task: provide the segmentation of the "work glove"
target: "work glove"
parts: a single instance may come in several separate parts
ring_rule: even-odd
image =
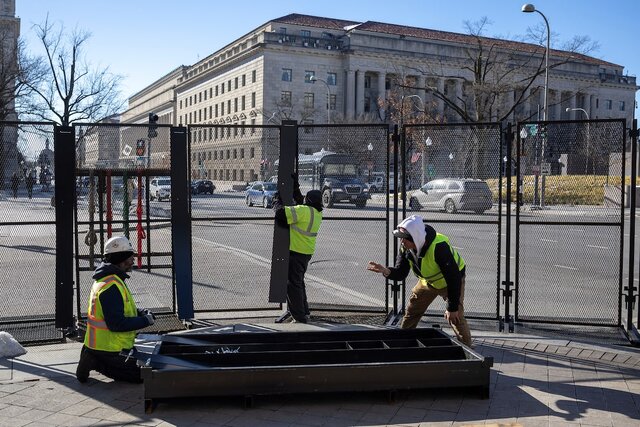
[[[146,309],[144,310],[142,310],[143,315],[147,320],[149,324],[149,325],[153,325],[155,322],[155,316],[150,310]]]
[[[272,207],[273,211],[277,211],[279,209],[283,207],[283,204],[279,191],[276,191],[273,196],[272,199]]]
[[[291,176],[293,180],[293,186],[295,192],[295,189],[299,189],[300,187],[298,175],[298,173],[292,173]]]

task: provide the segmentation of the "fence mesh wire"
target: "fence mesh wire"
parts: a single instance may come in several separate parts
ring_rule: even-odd
[[[498,311],[496,294],[498,286],[500,255],[498,250],[500,241],[499,228],[500,218],[499,191],[504,184],[501,180],[501,130],[498,124],[483,125],[409,125],[405,127],[405,155],[408,186],[412,189],[407,194],[407,215],[414,214],[419,215],[438,232],[448,236],[451,244],[465,260],[466,268],[464,307],[467,317],[496,318]],[[437,300],[427,311],[427,315],[442,316],[445,305]],[[412,274],[406,281],[405,296],[407,302],[416,281]]]
[[[14,332],[23,342],[60,337],[60,333],[55,331],[51,322],[32,323],[28,329],[13,330],[23,322],[55,318],[55,245],[56,233],[53,201],[55,182],[53,128],[52,124],[17,124],[1,123],[0,128],[1,146],[0,155],[0,220],[0,269],[4,278],[0,291],[0,308],[2,329]]]
[[[625,175],[625,123],[621,120],[596,120],[590,121],[556,122],[521,124],[518,128],[519,153],[521,161],[518,180],[522,187],[523,204],[520,208],[518,227],[518,278],[516,284],[516,320],[588,323],[610,325],[620,325],[619,309],[621,294],[620,261],[624,256],[621,235],[623,224],[621,207],[622,195],[622,181]]]

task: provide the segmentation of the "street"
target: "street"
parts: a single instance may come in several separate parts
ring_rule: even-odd
[[[597,322],[613,323],[617,317],[618,297],[619,227],[599,226],[522,224],[520,234],[518,307],[520,316],[534,318],[538,316],[569,320],[587,317]],[[245,206],[243,192],[192,197],[192,235],[194,306],[196,310],[245,310],[277,308],[277,304],[267,303],[273,230],[272,209]],[[366,270],[368,260],[385,263],[385,208],[384,195],[374,195],[365,209],[357,209],[352,205],[339,205],[323,212],[325,218],[318,240],[318,247],[306,275],[310,304],[383,309],[385,301],[385,282],[382,277]],[[0,264],[6,285],[0,288],[3,317],[26,315],[37,306],[42,314],[54,313],[55,225],[0,225]],[[500,258],[502,281],[505,273],[505,227],[502,228],[502,254],[498,257],[498,238],[497,211],[495,207],[483,215],[429,211],[416,212],[432,223],[436,229],[448,236],[467,264],[465,310],[470,316],[493,317],[496,311],[497,265]],[[166,267],[133,272],[131,283],[137,301],[141,307],[166,310],[172,307],[170,256],[152,257],[152,266],[164,265]],[[55,213],[48,197],[24,198],[2,200],[3,221],[55,221]],[[521,220],[577,222],[594,221],[600,216],[611,222],[611,212],[590,212],[559,208],[552,211],[522,212]],[[171,252],[171,233],[167,222],[159,221],[148,231],[152,252]],[[150,202],[153,220],[169,219],[170,202]],[[83,310],[91,282],[91,271],[82,271],[80,277],[81,306]],[[78,239],[79,254],[88,255],[90,249],[83,241],[88,226],[81,224]],[[87,201],[81,197],[78,204],[78,221],[88,221]],[[122,203],[116,200],[112,207],[115,220],[122,220]],[[511,261],[515,263],[515,219],[513,219]],[[129,226],[135,231],[135,202],[130,208]],[[430,312],[441,313],[445,303],[435,303]],[[407,281],[407,296],[416,279],[411,275]],[[628,248],[628,217],[625,222],[625,248]],[[515,264],[511,264],[511,280],[515,282]],[[132,230],[131,239],[137,248],[136,232]],[[84,259],[79,265],[89,268],[89,263]]]

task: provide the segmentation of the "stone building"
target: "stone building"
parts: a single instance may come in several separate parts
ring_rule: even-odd
[[[473,75],[465,68],[469,60],[468,53],[478,48],[478,38],[468,35],[375,22],[359,22],[295,14],[291,14],[267,22],[192,65],[179,67],[130,98],[129,109],[123,115],[122,123],[145,123],[149,112],[156,112],[165,123],[192,125],[191,146],[192,175],[223,181],[249,181],[257,178],[261,163],[269,162],[272,156],[264,129],[249,126],[278,123],[283,118],[295,119],[302,123],[350,122],[389,123],[390,119],[379,101],[388,97],[400,82],[411,87],[404,90],[419,97],[425,109],[449,122],[461,120],[454,110],[432,94],[435,89],[450,98],[467,100],[474,95]],[[591,57],[552,49],[550,55],[548,120],[581,119],[579,108],[586,110],[592,118],[625,118],[628,122],[632,121],[637,87],[635,77],[625,75],[623,66]],[[519,100],[518,106],[508,116],[508,120],[538,119],[543,102],[543,72],[530,85],[507,90],[492,109],[482,113],[487,121],[498,120]],[[499,50],[504,67],[518,68],[511,74],[514,80],[539,72],[545,49],[533,44],[485,38],[480,41]]]
[[[1,88],[0,94],[3,98],[0,102],[0,120],[15,121],[17,117],[15,110],[15,102],[13,78],[17,75],[17,46],[20,29],[20,19],[15,17],[15,0],[0,0],[0,79],[7,82],[7,86]],[[17,128],[9,126],[0,128],[0,184],[6,184],[14,172],[19,172],[19,159],[17,147],[18,133]],[[4,188],[0,185],[0,189]]]

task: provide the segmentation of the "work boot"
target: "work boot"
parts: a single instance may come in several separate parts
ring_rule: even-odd
[[[90,371],[94,369],[96,365],[96,361],[93,355],[88,352],[85,347],[83,347],[81,353],[80,359],[78,363],[76,373],[76,377],[80,383],[87,383],[90,373]]]

